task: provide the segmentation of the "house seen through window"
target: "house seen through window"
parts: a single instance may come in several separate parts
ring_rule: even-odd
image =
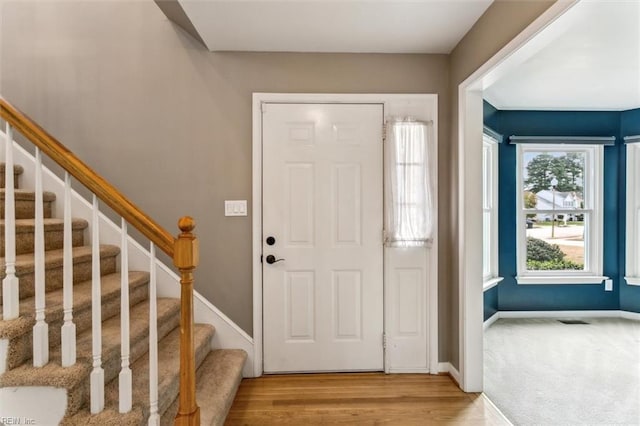
[[[602,222],[602,147],[587,145],[518,145],[518,221],[519,225],[518,262],[519,277],[531,276],[588,274],[599,275],[602,269],[601,236]]]

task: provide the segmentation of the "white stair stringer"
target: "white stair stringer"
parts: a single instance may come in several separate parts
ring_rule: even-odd
[[[59,424],[63,417],[67,406],[67,394],[65,389],[52,387],[35,387],[10,387],[0,388],[0,424],[41,425],[55,425]]]

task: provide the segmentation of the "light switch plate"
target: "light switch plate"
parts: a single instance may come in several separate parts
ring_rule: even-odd
[[[225,200],[225,216],[247,216],[247,200]]]
[[[604,283],[605,283],[605,291],[613,291],[613,284],[612,279],[606,279]]]

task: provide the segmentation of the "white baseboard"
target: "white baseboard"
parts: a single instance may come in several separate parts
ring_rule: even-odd
[[[491,317],[484,321],[483,326],[483,330],[485,331],[496,321],[500,318],[500,312],[495,312]]]
[[[499,319],[504,318],[622,318],[634,320],[640,320],[640,313],[618,310],[587,310],[577,311],[499,311],[483,322],[483,328],[485,331],[494,323]]]
[[[223,348],[236,349],[243,349],[247,354],[247,359],[244,366],[243,373],[243,377],[254,377],[254,365],[255,353],[254,342],[252,338],[222,312],[199,293],[194,291],[194,318],[196,322],[211,324],[215,326],[215,333],[211,342],[212,349],[219,349]]]
[[[390,368],[388,371],[389,374],[429,374],[430,370],[427,368],[414,368],[409,367],[405,368]],[[432,373],[435,374],[437,373]]]
[[[580,311],[576,310],[574,311],[499,311],[498,313],[500,318],[580,318],[585,317],[598,318],[613,318],[620,317],[620,310],[582,310]]]
[[[458,370],[449,362],[439,362],[438,365],[438,369],[440,373],[449,373],[456,382],[459,387],[461,382],[460,378],[460,374]]]
[[[629,311],[620,311],[621,317],[627,319],[640,321],[640,313],[633,312]]]

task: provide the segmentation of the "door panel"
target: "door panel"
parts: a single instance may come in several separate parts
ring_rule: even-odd
[[[272,235],[276,241],[272,247],[263,242],[264,259],[270,254],[281,260],[271,264],[263,262],[263,300],[264,372],[383,370],[382,332],[383,328],[382,167],[382,105],[332,104],[265,104],[263,111],[263,240]]]

